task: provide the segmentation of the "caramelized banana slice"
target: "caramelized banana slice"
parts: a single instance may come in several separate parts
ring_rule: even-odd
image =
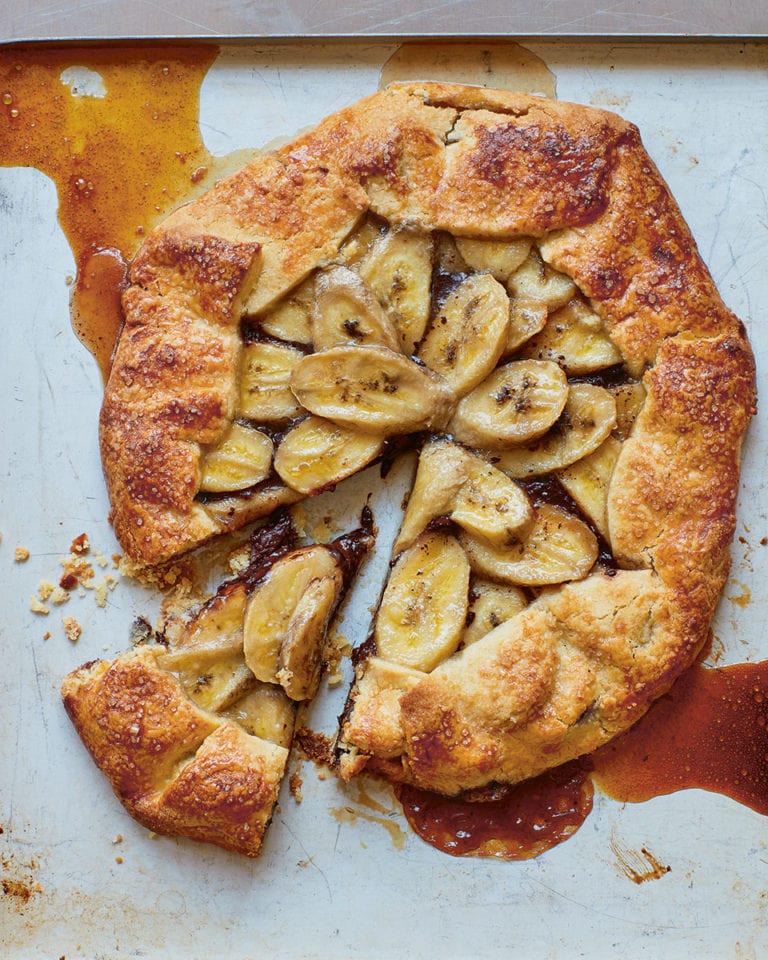
[[[287,696],[283,689],[272,684],[261,683],[254,680],[254,687],[240,699],[225,710],[220,711],[221,717],[237,722],[247,733],[289,749],[292,740],[296,709],[295,705]]]
[[[488,274],[476,274],[465,279],[449,294],[431,325],[418,351],[418,356],[426,365],[446,379],[457,397],[463,396],[480,383],[494,368],[506,346],[509,324],[509,299],[503,286]]]
[[[543,435],[557,420],[564,408],[569,394],[568,384],[564,372],[556,363],[549,361],[522,360],[514,361],[499,368],[470,393],[461,400],[448,429],[459,440],[472,446],[503,450],[513,444],[527,443]]]
[[[299,599],[290,618],[278,657],[276,677],[290,699],[300,701],[313,697],[319,685],[323,659],[324,639],[343,587],[343,575],[338,565],[334,574],[310,581]]]
[[[560,418],[550,431],[533,444],[508,450],[499,454],[498,467],[512,477],[523,478],[562,469],[593,452],[612,431],[616,421],[616,404],[610,393],[601,387],[586,383],[571,384],[566,405]]]
[[[450,517],[459,526],[478,537],[484,538],[494,545],[502,547],[516,542],[522,530],[529,525],[534,515],[528,497],[522,488],[501,471],[478,456],[468,455],[467,479],[455,495]]]
[[[196,704],[204,709],[218,712],[229,707],[250,690],[257,682],[253,674],[244,662],[242,652],[197,669],[191,667],[178,673],[179,679],[188,695]]]
[[[595,536],[586,524],[556,506],[545,503],[535,509],[534,521],[526,536],[516,545],[503,548],[493,547],[489,542],[466,533],[460,533],[460,540],[466,552],[473,571],[484,577],[501,582],[535,587],[581,579],[587,575],[597,559],[598,545]]]
[[[225,492],[242,490],[261,482],[270,475],[273,449],[272,440],[265,434],[255,429],[234,422],[223,440],[216,446],[208,449],[202,456],[200,490],[207,492]]]
[[[341,345],[303,358],[294,368],[291,375],[291,387],[299,402],[311,412],[339,423],[384,436],[444,426],[450,413],[452,393],[444,380],[401,354],[382,346],[353,346]]]
[[[456,245],[459,252],[467,264],[475,271],[488,273],[501,283],[506,282],[512,272],[518,269],[528,256],[532,246],[532,239],[523,237],[505,241],[486,239],[475,239],[455,237]]]
[[[453,508],[454,497],[467,480],[470,454],[463,448],[445,438],[436,438],[427,442],[421,450],[416,474],[398,535],[393,546],[393,554],[397,555],[412,544],[425,530],[431,521],[442,516],[449,516]]]
[[[565,306],[551,314],[543,330],[526,344],[523,350],[523,357],[542,360],[553,360],[561,365],[569,376],[581,376],[622,362],[622,354],[608,337],[603,320],[580,299],[573,299]]]
[[[250,596],[246,609],[244,625],[244,651],[245,661],[258,680],[270,683],[279,681],[280,657],[283,646],[316,645],[322,647],[324,635],[323,631],[341,594],[343,583],[343,574],[338,560],[331,550],[322,546],[312,546],[292,553],[275,564]],[[314,581],[328,581],[331,589],[319,596],[315,587],[311,588],[315,599],[322,599],[324,606],[321,618],[307,617],[307,605],[301,601]],[[311,689],[310,677],[297,677],[293,689]]]
[[[426,533],[401,555],[395,564],[384,592],[376,620],[375,639],[378,656],[401,665],[428,672],[456,650],[465,624],[468,604],[469,565],[464,551],[454,536],[438,533]]]
[[[377,239],[384,235],[386,231],[383,225],[384,222],[371,218],[364,218],[360,224],[347,239],[340,249],[336,258],[338,262],[348,266],[353,265],[363,258]]]
[[[470,591],[469,623],[462,636],[462,646],[467,646],[484,636],[497,626],[510,619],[527,606],[527,599],[524,592],[519,587],[508,584],[500,584],[476,578],[472,583]]]
[[[510,324],[504,354],[510,354],[516,352],[525,342],[538,333],[545,327],[548,317],[547,307],[543,302],[519,297],[513,297],[510,302]]]
[[[308,346],[313,342],[310,325],[310,316],[314,295],[314,273],[292,291],[279,301],[275,307],[258,319],[261,329],[270,336],[283,341],[296,343]]]
[[[609,534],[607,516],[607,497],[610,480],[621,449],[621,441],[613,436],[609,436],[594,452],[558,472],[558,479],[584,513],[593,523],[603,538],[609,543]]]
[[[410,356],[424,335],[430,311],[433,242],[430,234],[414,231],[406,227],[399,227],[391,230],[374,241],[366,255],[360,260],[358,268],[363,280],[392,318],[398,330],[403,351]]]
[[[318,274],[315,284],[315,302],[311,316],[312,338],[315,350],[322,350],[342,343],[381,344],[395,351],[400,351],[400,341],[396,328],[377,300],[356,273],[344,266],[337,266]]]
[[[646,392],[642,382],[629,382],[622,384],[609,386],[608,389],[616,403],[616,425],[614,429],[614,436],[623,441],[630,435],[632,428],[645,400]]]
[[[305,356],[304,352],[288,346],[266,342],[252,342],[243,347],[241,363],[239,413],[244,416],[262,422],[277,422],[300,416],[302,410],[290,388],[289,383],[292,370]]]
[[[566,305],[577,293],[576,285],[571,278],[546,264],[537,249],[533,248],[521,266],[509,276],[507,284],[508,291],[516,298],[538,301],[545,304],[549,313]]]
[[[245,584],[233,583],[224,591],[214,596],[204,604],[191,620],[170,620],[164,631],[169,646],[157,656],[158,664],[165,670],[200,670],[219,660],[243,654],[243,625],[247,594]]]
[[[332,487],[343,479],[359,471],[379,455],[384,444],[381,437],[311,415],[290,430],[279,443],[274,459],[274,467],[281,479],[291,488],[301,493],[312,494]]]

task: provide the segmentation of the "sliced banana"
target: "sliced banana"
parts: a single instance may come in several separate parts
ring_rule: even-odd
[[[418,350],[418,356],[426,365],[446,379],[457,397],[463,396],[480,383],[495,367],[506,346],[509,327],[509,298],[503,286],[489,274],[475,274],[464,279],[447,297],[431,325]]]
[[[504,451],[499,454],[498,467],[514,478],[524,478],[562,469],[593,452],[612,431],[616,421],[616,403],[607,389],[587,383],[571,384],[566,405],[560,418],[551,430],[534,443]]]
[[[444,426],[450,414],[453,394],[444,380],[401,354],[382,346],[357,346],[341,345],[303,358],[292,370],[291,387],[297,399],[304,407],[317,415],[340,423],[384,436]]]
[[[171,623],[165,633],[170,645],[158,655],[158,664],[164,669],[175,671],[203,669],[216,661],[234,656],[242,656],[243,642],[243,625],[247,595],[246,586],[241,583],[233,583],[227,589],[207,601],[192,620]]]
[[[429,440],[422,448],[415,477],[398,535],[393,546],[393,554],[397,555],[412,544],[426,529],[430,522],[441,516],[449,516],[453,508],[454,497],[467,480],[469,455],[468,451],[444,437]]]
[[[324,639],[343,587],[343,574],[338,566],[334,574],[310,581],[297,603],[290,618],[278,657],[276,677],[290,699],[300,701],[313,698],[319,685],[324,651]]]
[[[574,297],[569,303],[552,313],[542,331],[526,343],[522,353],[524,357],[542,360],[548,359],[559,363],[569,376],[581,376],[623,362],[621,353],[608,337],[603,320],[583,301]]]
[[[317,545],[296,551],[275,563],[250,596],[246,609],[244,624],[244,660],[258,680],[269,683],[278,682],[282,645],[313,645],[322,648],[324,640],[324,629],[340,596],[343,585],[343,574],[338,560],[332,551],[325,547]],[[315,586],[311,592],[315,599],[322,599],[325,606],[319,619],[307,616],[307,605],[301,600],[315,581],[327,581],[332,588],[320,596]],[[296,679],[296,688],[306,689],[305,676]]]
[[[515,542],[534,517],[528,497],[522,488],[501,471],[478,456],[468,456],[467,479],[454,496],[450,517],[456,524],[478,537],[484,538],[494,545],[502,547]]]
[[[440,533],[426,533],[401,555],[395,564],[384,592],[376,620],[375,637],[377,656],[401,665],[428,672],[449,656],[456,650],[465,625],[468,605],[469,565],[465,553],[454,536]]]
[[[305,494],[313,494],[332,487],[340,481],[362,469],[380,454],[384,443],[381,436],[362,432],[354,428],[343,426],[326,419],[311,415],[290,430],[279,443],[274,459],[275,470],[282,480],[292,489]]]
[[[638,381],[609,386],[608,389],[616,402],[617,418],[614,434],[618,439],[623,441],[628,438],[645,400],[646,392],[642,383]]]
[[[247,733],[286,748],[290,746],[292,740],[296,709],[295,705],[279,686],[254,681],[255,686],[244,696],[220,713],[223,718],[233,720],[245,729]]]
[[[260,327],[266,334],[280,340],[309,346],[313,342],[310,324],[310,316],[314,295],[314,273],[280,300],[276,306],[259,318]]]
[[[301,351],[286,345],[258,341],[245,345],[242,352],[240,381],[239,414],[260,422],[279,422],[299,416],[303,412],[290,388],[291,371],[307,356]]]
[[[565,374],[556,363],[549,361],[521,360],[511,362],[497,369],[477,387],[460,401],[448,429],[461,442],[474,446],[502,450],[514,444],[527,443],[545,434],[561,415],[568,397],[569,389]]]
[[[535,587],[581,579],[587,575],[597,559],[598,547],[596,538],[587,525],[558,507],[545,503],[536,508],[534,520],[527,534],[518,544],[501,549],[493,546],[486,540],[464,533],[460,533],[460,541],[466,552],[473,571],[481,576],[500,582]]]
[[[456,237],[457,249],[467,264],[475,271],[488,273],[501,283],[505,283],[509,277],[528,258],[532,245],[532,240],[526,237],[516,238],[507,241],[488,239],[475,239]]]
[[[609,536],[607,514],[607,499],[610,480],[621,449],[621,441],[613,436],[608,436],[598,448],[590,454],[558,472],[558,479],[583,512],[593,523],[603,538],[609,543]]]
[[[273,443],[269,436],[253,428],[235,422],[219,444],[206,450],[201,459],[201,469],[200,490],[206,492],[226,492],[243,490],[259,483],[268,477],[271,471]]]
[[[515,352],[532,337],[539,333],[546,325],[548,317],[547,305],[540,301],[517,297],[513,297],[510,302],[510,323],[505,350],[505,354],[510,354]]]
[[[338,262],[348,266],[357,263],[370,249],[373,243],[385,233],[384,222],[373,218],[364,218],[360,224],[352,233],[341,247],[336,258]]]
[[[199,668],[190,667],[180,672],[178,676],[189,697],[201,708],[217,712],[226,709],[243,696],[257,682],[253,674],[244,662],[242,652],[240,652]]]
[[[573,280],[565,274],[559,272],[544,262],[538,250],[533,248],[521,266],[510,275],[507,281],[507,288],[514,298],[538,301],[545,304],[549,313],[564,306],[576,295],[577,289]]]
[[[496,583],[476,578],[472,583],[470,592],[469,623],[462,636],[461,644],[465,647],[475,642],[502,623],[510,619],[526,607],[528,602],[524,591],[515,585]]]
[[[396,351],[400,351],[400,340],[396,328],[377,300],[367,288],[357,273],[344,266],[336,266],[318,274],[315,284],[315,300],[311,317],[312,338],[315,350],[322,350],[342,343],[371,344],[381,344]]]
[[[404,227],[399,227],[391,230],[374,241],[367,253],[359,262],[358,269],[364,282],[391,316],[399,332],[402,348],[407,355],[411,355],[424,334],[430,311],[433,244],[431,235]]]

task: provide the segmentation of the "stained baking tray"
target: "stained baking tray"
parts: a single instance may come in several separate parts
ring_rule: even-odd
[[[0,168],[0,287],[2,291],[0,545],[3,670],[0,676],[0,952],[6,958],[220,958],[248,960],[270,953],[284,958],[495,957],[577,958],[757,958],[768,950],[768,861],[766,819],[721,795],[691,790],[637,804],[620,804],[597,792],[594,811],[573,838],[535,859],[513,863],[446,857],[412,834],[388,789],[368,784],[347,787],[300,757],[291,766],[304,780],[301,804],[285,789],[262,855],[255,863],[196,843],[153,837],[126,816],[70,729],[57,695],[61,677],[80,662],[124,650],[133,618],[157,613],[156,594],[112,570],[113,539],[97,450],[96,423],[102,387],[98,368],[71,332],[68,303],[74,259],[56,219],[57,200],[53,182],[33,168]],[[613,108],[640,126],[645,144],[672,188],[728,305],[745,320],[757,355],[759,383],[764,383],[768,331],[762,314],[768,298],[768,140],[765,135],[768,46],[758,42],[535,41],[524,46],[549,68],[560,98]],[[201,88],[200,127],[209,150],[217,154],[279,140],[377,87],[382,67],[399,49],[390,41],[224,43]],[[766,659],[768,491],[764,475],[766,427],[761,413],[747,437],[732,573],[714,626],[719,663]],[[108,573],[118,581],[102,608],[90,590],[44,617],[29,608],[42,580],[57,580],[71,541],[84,531],[90,538],[98,581]],[[383,569],[369,566],[340,628],[351,639],[361,636]],[[317,730],[332,725],[342,690],[324,687],[322,704],[308,719]],[[378,495],[377,516],[385,528],[397,521],[397,477]],[[347,520],[326,499],[307,506],[308,529]],[[344,506],[350,516],[378,479],[370,473],[353,482]],[[648,854],[665,868],[643,883],[630,867]],[[74,616],[84,631],[75,644],[64,636],[62,615]],[[18,562],[15,547],[29,549],[29,560]]]

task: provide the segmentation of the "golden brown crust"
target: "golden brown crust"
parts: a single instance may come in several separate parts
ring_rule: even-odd
[[[286,749],[247,734],[234,724],[198,708],[185,695],[176,677],[158,667],[153,648],[143,648],[110,662],[96,661],[70,673],[61,686],[66,711],[98,767],[107,775],[116,794],[131,815],[152,831],[208,842],[251,857],[257,856],[277,798],[287,757]]]

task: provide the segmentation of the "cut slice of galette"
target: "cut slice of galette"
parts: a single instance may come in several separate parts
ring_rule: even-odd
[[[183,615],[170,618],[159,635],[111,661],[99,660],[84,665],[67,676],[62,686],[63,703],[81,739],[130,815],[152,831],[208,842],[254,858],[259,853],[283,779],[292,740],[297,704],[316,695],[326,651],[326,631],[374,537],[370,515],[364,526],[325,545],[295,546],[296,534],[287,513],[252,534],[249,563],[239,575],[224,582],[209,600]]]
[[[695,658],[705,640],[728,571],[742,440],[755,403],[753,359],[743,326],[723,303],[671,195],[630,124],[605,111],[501,91],[423,82],[391,87],[341,111],[278,150],[264,155],[161,223],[137,253],[123,299],[125,319],[101,414],[102,453],[117,537],[133,558],[155,564],[305,496],[328,490],[374,461],[416,446],[420,461],[369,641],[364,646],[339,738],[340,773],[349,778],[363,769],[450,795],[496,782],[512,783],[593,749],[631,725]]]

